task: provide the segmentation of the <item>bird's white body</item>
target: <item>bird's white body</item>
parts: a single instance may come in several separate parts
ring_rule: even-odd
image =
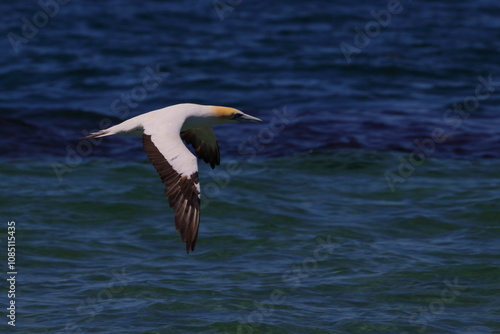
[[[145,128],[157,129],[160,130],[159,127],[179,127],[179,131],[184,131],[195,128],[220,124],[217,118],[212,115],[210,109],[211,106],[207,106],[185,103],[159,109],[142,114],[127,120],[121,123],[104,130],[107,133],[97,136],[115,135],[142,136]]]
[[[176,228],[181,234],[182,239],[186,242],[187,251],[194,250],[198,233],[199,215],[200,187],[198,177],[197,159],[184,144],[183,140],[194,147],[196,155],[214,168],[219,162],[219,152],[216,137],[211,127],[212,125],[236,122],[261,122],[260,119],[245,114],[238,110],[226,107],[210,106],[186,103],[155,110],[129,119],[119,124],[92,134],[85,138],[101,137],[111,135],[134,136],[142,136],[145,150],[166,186],[165,195],[169,197],[170,206],[174,207],[175,213]]]

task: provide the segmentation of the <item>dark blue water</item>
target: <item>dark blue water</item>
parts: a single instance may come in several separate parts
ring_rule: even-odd
[[[498,202],[500,198],[500,144],[498,108],[500,104],[500,4],[493,1],[373,1],[367,4],[349,1],[178,1],[111,1],[95,3],[46,1],[1,2],[0,110],[1,206],[2,277],[9,278],[7,243],[9,221],[16,222],[16,294],[9,298],[9,284],[0,296],[3,309],[15,300],[15,328],[4,310],[1,332],[51,333],[500,333],[500,235]],[[214,172],[200,161],[202,196],[201,228],[195,253],[186,255],[160,182],[137,138],[107,138],[97,142],[78,139],[90,132],[145,112],[182,102],[231,106],[263,119],[263,125],[216,126],[222,163]]]

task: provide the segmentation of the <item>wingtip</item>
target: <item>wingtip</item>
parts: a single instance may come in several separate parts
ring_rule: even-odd
[[[195,244],[193,244],[195,243],[191,244],[187,242],[186,243],[186,253],[188,254],[191,252],[189,251],[194,252],[195,248]]]

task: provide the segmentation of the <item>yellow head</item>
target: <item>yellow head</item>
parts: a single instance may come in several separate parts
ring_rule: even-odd
[[[236,109],[228,107],[218,106],[210,106],[214,116],[218,118],[223,122],[220,123],[239,122],[263,122],[260,119],[246,114]]]

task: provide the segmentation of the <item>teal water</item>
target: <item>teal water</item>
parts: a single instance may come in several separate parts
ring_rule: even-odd
[[[498,311],[500,249],[498,219],[499,162],[429,159],[394,192],[390,191],[383,173],[398,162],[398,154],[372,151],[342,150],[331,153],[304,153],[285,158],[257,159],[240,164],[240,169],[203,209],[197,251],[187,256],[173,225],[173,219],[154,170],[146,160],[126,162],[103,159],[88,160],[59,184],[45,162],[15,161],[0,167],[3,176],[1,201],[6,209],[5,216],[17,222],[19,326],[22,332],[85,333],[113,332],[126,333],[416,333],[420,332],[458,333],[494,333],[500,330]],[[201,169],[202,187],[219,180],[209,176],[209,169]]]

